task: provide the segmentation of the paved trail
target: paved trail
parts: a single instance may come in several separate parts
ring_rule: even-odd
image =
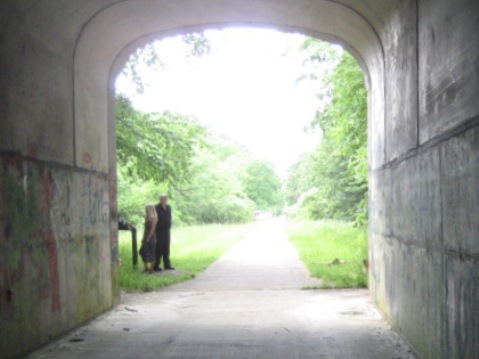
[[[123,303],[120,307],[47,347],[30,355],[30,359],[55,358],[109,358],[182,358],[241,358],[278,359],[282,358],[363,359],[408,359],[414,357],[402,341],[381,318],[371,305],[366,290],[310,291],[300,289],[305,286],[318,283],[309,277],[296,252],[285,236],[283,223],[278,219],[258,224],[249,236],[194,280],[176,285],[154,293],[129,295],[123,295]]]

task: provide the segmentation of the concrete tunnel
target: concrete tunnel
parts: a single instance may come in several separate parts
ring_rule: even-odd
[[[115,306],[119,302],[115,146],[114,96],[113,81],[130,53],[141,44],[163,36],[232,25],[254,25],[299,32],[344,45],[364,67],[369,90],[370,246],[370,292],[374,302],[394,328],[426,359],[479,359],[479,100],[479,2],[475,0],[145,0],[3,0],[0,4],[0,350],[4,359],[19,356],[84,323]]]

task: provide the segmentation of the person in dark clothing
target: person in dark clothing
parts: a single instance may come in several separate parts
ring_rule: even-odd
[[[174,270],[175,268],[171,265],[170,258],[170,241],[171,243],[170,230],[172,225],[172,221],[171,208],[167,203],[168,199],[166,195],[160,195],[160,202],[155,207],[157,213],[158,219],[156,227],[156,234],[155,261],[153,269],[156,271],[161,271],[160,264],[163,258],[164,270]]]

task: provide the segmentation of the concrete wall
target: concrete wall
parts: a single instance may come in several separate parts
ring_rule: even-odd
[[[112,82],[128,55],[138,45],[153,38],[205,28],[250,24],[300,32],[343,44],[355,55],[365,71],[369,89],[370,185],[371,207],[370,283],[373,299],[396,329],[427,359],[475,358],[479,350],[478,290],[479,286],[479,226],[476,215],[479,204],[479,158],[478,143],[479,103],[476,99],[479,83],[479,3],[475,0],[188,0],[179,1],[155,0],[62,0],[4,0],[0,6],[0,352],[10,358],[23,353],[91,319],[118,302],[115,141]]]
[[[73,328],[111,307],[118,295],[117,290],[113,290],[113,281],[116,276],[111,270],[111,263],[114,256],[108,234],[109,218],[108,185],[103,174],[85,171],[74,171],[69,167],[42,163],[14,154],[2,154],[0,167],[0,229],[2,236],[0,243],[1,260],[0,264],[1,322],[0,333],[1,353],[16,353],[40,344],[58,335],[68,328]]]
[[[73,93],[73,56],[76,38],[85,22],[97,9],[91,4],[84,4],[81,9],[72,5],[59,7],[59,2],[33,1],[2,1],[0,7],[0,265],[0,357],[9,358],[37,347],[111,308],[119,299],[115,213],[115,198],[114,169],[111,173],[108,167],[77,166],[75,159],[76,148],[75,141]],[[108,143],[106,128],[100,141]],[[107,119],[99,119],[106,127]]]
[[[479,257],[479,223],[477,215],[479,207],[479,127],[479,104],[477,97],[479,85],[479,3],[474,0],[449,1],[448,0],[403,1],[394,16],[390,18],[384,32],[386,48],[386,162],[371,173],[371,289],[375,301],[399,332],[426,358],[477,358],[479,354]]]

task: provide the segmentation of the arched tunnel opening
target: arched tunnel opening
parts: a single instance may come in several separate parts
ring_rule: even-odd
[[[120,282],[124,289],[143,288],[148,291],[162,285],[161,280],[173,282],[171,271],[166,278],[137,276],[144,267],[137,254],[143,237],[143,214],[146,203],[158,203],[158,193],[168,193],[174,219],[173,263],[178,262],[176,274],[184,279],[195,275],[197,269],[188,263],[187,252],[193,262],[216,251],[211,242],[203,250],[200,241],[203,224],[238,224],[264,220],[272,216],[294,218],[313,228],[318,226],[311,220],[326,219],[341,220],[335,230],[333,223],[324,222],[324,232],[334,229],[342,239],[334,250],[325,248],[315,255],[311,246],[302,245],[302,256],[309,259],[309,272],[326,275],[325,287],[367,287],[368,258],[366,229],[367,223],[367,99],[364,74],[355,60],[340,47],[297,33],[286,33],[264,28],[230,28],[158,39],[134,51],[116,81],[116,108],[118,191],[118,213],[122,219],[136,226],[137,238],[132,247],[130,235],[125,232],[119,245],[121,261]],[[196,251],[184,248],[193,245],[183,234],[193,231],[182,227],[198,225]],[[327,106],[333,102],[329,97],[334,97],[335,108],[321,114],[324,123],[321,128],[329,132],[320,136],[318,108]],[[334,90],[329,85],[332,72],[336,73]],[[170,141],[170,134],[174,134],[178,145]],[[268,257],[274,257],[275,252],[272,246]],[[340,235],[342,226],[349,233]],[[143,112],[141,108],[150,108],[150,113]],[[323,238],[323,248],[329,242]],[[141,105],[135,108],[131,101]],[[193,56],[192,50],[200,52]],[[336,156],[330,152],[334,147]]]
[[[0,202],[0,350],[8,357],[16,357],[88,321],[119,303],[114,112],[114,87],[112,82],[131,50],[161,34],[189,32],[213,26],[255,24],[293,30],[344,45],[356,57],[368,75],[369,98],[368,103],[370,174],[370,289],[372,299],[392,325],[425,358],[475,358],[479,352],[477,306],[478,281],[477,264],[477,177],[478,170],[477,131],[479,107],[476,100],[479,48],[470,45],[478,42],[479,4],[473,0],[362,1],[337,0],[307,1],[187,1],[180,4],[157,0],[62,3],[46,0],[34,3],[2,2],[0,16],[2,26],[0,62],[5,70],[0,80],[1,137]]]

